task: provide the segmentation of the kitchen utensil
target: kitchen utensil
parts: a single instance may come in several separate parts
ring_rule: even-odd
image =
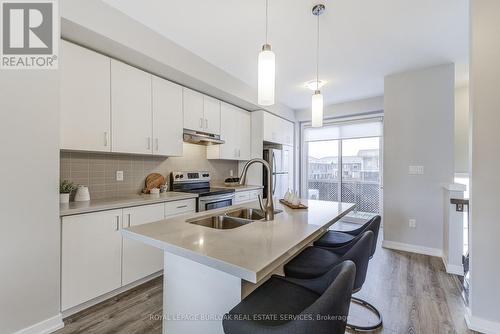
[[[146,178],[145,183],[145,187],[142,192],[147,194],[150,193],[151,189],[155,188],[159,188],[166,183],[166,180],[164,176],[158,173],[150,173]]]

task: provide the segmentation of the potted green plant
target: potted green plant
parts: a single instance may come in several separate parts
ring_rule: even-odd
[[[71,182],[67,180],[61,180],[60,183],[60,203],[69,203],[69,197],[71,192],[76,189],[76,186]]]

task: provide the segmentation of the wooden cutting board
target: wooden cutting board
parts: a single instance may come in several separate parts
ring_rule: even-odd
[[[166,180],[164,176],[158,173],[150,173],[146,178],[145,183],[145,187],[143,190],[144,193],[149,194],[151,189],[156,188],[160,188],[160,186],[164,185]]]

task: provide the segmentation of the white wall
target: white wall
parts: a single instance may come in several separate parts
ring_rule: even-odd
[[[425,252],[439,254],[442,248],[443,232],[443,194],[442,183],[452,183],[454,171],[454,66],[450,64],[428,68],[392,75],[385,78],[384,109],[384,199],[383,203],[384,223],[384,242],[408,244]],[[424,165],[424,175],[408,175],[409,165]],[[410,218],[416,219],[417,224],[416,228],[410,228],[408,222]]]
[[[500,139],[500,96],[498,88],[500,84],[500,38],[500,22],[497,17],[500,12],[500,0],[471,0],[471,54],[470,77],[471,113],[472,118],[471,147],[471,210],[470,251],[471,257],[470,322],[475,329],[490,333],[500,333],[500,313],[498,303],[500,299],[500,286],[498,282],[500,275],[500,244],[499,240],[500,232],[500,216],[498,210],[500,199],[500,178],[498,174],[500,167],[500,151],[499,147]]]
[[[469,132],[470,128],[469,115],[469,87],[467,86],[457,87],[455,91],[455,172],[460,173],[468,173],[469,161]]]
[[[0,75],[0,145],[2,189],[0,198],[0,333],[12,333],[50,318],[56,317],[48,326],[61,324],[59,316],[59,289],[60,233],[58,187],[59,153],[59,76],[57,70],[3,70]]]
[[[61,4],[61,30],[63,38],[73,41],[111,56],[178,83],[239,106],[248,110],[257,110],[262,108],[257,105],[257,90],[213,65],[191,52],[141,24],[114,8],[99,0],[63,0]],[[272,113],[293,121],[295,116],[293,110],[284,105],[278,103],[266,109]]]
[[[325,106],[324,109],[324,119],[339,117],[352,116],[366,113],[382,111],[384,106],[384,100],[383,96],[377,96],[379,97],[374,97]],[[311,108],[306,108],[304,109],[296,110],[295,115],[296,122],[311,121]]]

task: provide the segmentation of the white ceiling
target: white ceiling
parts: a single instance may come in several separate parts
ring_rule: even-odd
[[[276,94],[279,101],[296,110],[310,106],[310,91],[302,85],[315,77],[316,20],[311,13],[312,6],[319,2],[326,4],[326,11],[321,17],[320,79],[328,82],[322,90],[326,104],[348,101],[383,94],[383,76],[406,70],[450,62],[456,62],[457,85],[466,84],[468,76],[468,0],[270,0],[270,17],[269,40],[276,55]],[[264,41],[264,21],[265,0],[199,0],[183,1],[161,0],[102,0],[138,21],[253,87],[257,87],[257,55]]]

